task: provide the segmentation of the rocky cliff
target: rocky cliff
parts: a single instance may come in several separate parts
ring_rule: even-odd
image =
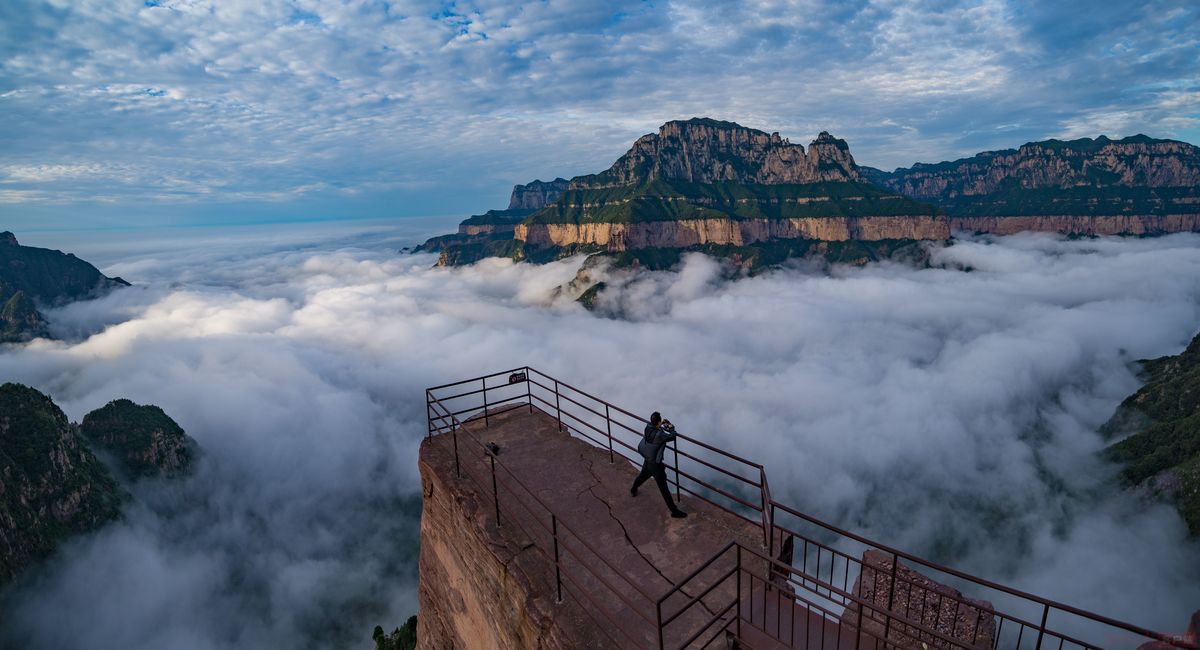
[[[684,248],[708,244],[741,246],[776,239],[802,239],[819,241],[943,240],[951,236],[947,219],[936,216],[867,216],[863,217],[825,217],[774,219],[741,219],[717,218],[627,223],[596,222],[592,223],[534,223],[517,225],[514,236],[532,248],[591,246],[614,252],[647,248]]]
[[[127,474],[134,477],[160,475],[177,475],[189,471],[196,452],[195,443],[173,419],[157,406],[136,404],[128,399],[118,399],[85,415],[80,425],[80,432],[97,446],[112,453]]]
[[[514,186],[511,195],[508,210],[524,210],[531,211],[540,209],[556,201],[569,184],[568,180],[561,178],[557,178],[552,181],[546,182],[539,180],[535,180],[527,184]]]
[[[440,252],[440,264],[469,263],[488,256],[509,256],[519,260],[540,261],[577,252],[607,253],[658,248],[743,246],[779,239],[799,239],[823,242],[948,239],[950,225],[933,207],[863,182],[846,142],[823,132],[806,149],[779,136],[717,120],[696,118],[665,123],[657,132],[642,137],[604,173],[515,187],[509,210],[488,212],[463,221],[456,234],[433,238],[417,250]]]
[[[157,406],[139,406],[128,400],[116,400],[84,417],[83,425],[73,425],[48,396],[23,385],[7,383],[0,386],[0,585],[11,579],[25,567],[50,554],[66,537],[92,530],[117,517],[124,494],[114,476],[88,445],[93,445],[107,461],[110,453],[127,476],[174,475],[187,470],[196,453],[195,443]]]
[[[60,251],[20,245],[12,232],[2,232],[0,236],[0,342],[21,341],[46,334],[44,318],[36,305],[57,306],[73,301],[95,297],[114,288],[129,284],[120,278],[108,278],[93,266],[71,254]]]
[[[689,120],[667,122],[655,133],[643,136],[607,170],[598,174],[576,177],[570,181],[570,189],[593,189],[633,185],[654,179],[675,180],[708,184],[722,182],[766,184],[796,184],[857,181],[860,177],[846,142],[823,132],[811,144],[807,153],[802,145],[794,144],[774,133],[768,133],[733,123],[703,118],[694,118]]]
[[[49,397],[29,387],[7,383],[0,386],[0,584],[12,579],[21,569],[52,552],[60,541],[71,535],[95,529],[118,516],[121,494],[115,481],[87,447],[75,428]]]
[[[1016,149],[981,153],[970,158],[934,164],[919,164],[888,173],[864,167],[862,173],[870,182],[916,199],[933,202],[947,212],[962,229],[1001,233],[1030,230],[1083,234],[1137,234],[1195,230],[1200,211],[1200,148],[1187,143],[1138,135],[1114,141],[1104,136],[1069,141],[1051,140],[1026,144]],[[1083,223],[1088,218],[1098,219],[1097,226]],[[1115,217],[1126,219],[1123,223],[1102,220]]]
[[[1105,454],[1125,466],[1121,476],[1127,484],[1137,486],[1176,503],[1193,536],[1200,535],[1200,334],[1180,354],[1140,362],[1145,385],[1122,402],[1113,418],[1104,426],[1103,432],[1112,436],[1131,434],[1109,447]]]

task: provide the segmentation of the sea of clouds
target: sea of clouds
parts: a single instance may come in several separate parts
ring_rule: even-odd
[[[1185,234],[1153,239],[1065,240],[1045,235],[966,239],[933,251],[934,268],[920,270],[892,263],[825,269],[800,265],[736,279],[718,261],[692,254],[671,272],[596,271],[609,284],[593,314],[555,290],[575,277],[581,258],[536,266],[491,259],[463,269],[431,268],[436,257],[395,253],[418,238],[416,231],[378,225],[353,232],[268,228],[240,238],[115,239],[74,249],[136,286],[48,313],[62,341],[40,341],[0,351],[0,379],[27,383],[51,395],[73,420],[119,396],[161,406],[197,440],[204,453],[195,476],[179,481],[141,481],[123,520],[66,545],[62,553],[0,595],[0,645],[33,648],[369,647],[373,625],[396,626],[416,610],[415,565],[420,506],[416,454],[425,430],[424,387],[527,363],[637,412],[662,411],[688,433],[765,463],[776,498],[868,536],[1066,602],[1161,630],[1176,630],[1200,603],[1200,553],[1175,510],[1118,489],[1115,468],[1096,456],[1107,443],[1095,431],[1139,384],[1133,360],[1179,352],[1200,326],[1200,235]]]

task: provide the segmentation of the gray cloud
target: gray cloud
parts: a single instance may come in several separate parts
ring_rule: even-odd
[[[1200,236],[1186,234],[1156,239],[1065,241],[1041,235],[967,240],[934,252],[940,268],[920,270],[889,264],[821,271],[797,267],[732,281],[718,261],[691,255],[678,271],[635,274],[608,270],[601,308],[624,313],[622,320],[589,313],[552,291],[575,276],[578,258],[536,267],[492,259],[464,269],[431,269],[431,256],[395,256],[397,234],[370,229],[343,239],[320,226],[314,231],[275,229],[307,244],[270,241],[270,227],[239,245],[199,247],[164,256],[134,245],[126,261],[104,267],[141,285],[50,314],[59,327],[91,335],[69,343],[40,342],[0,353],[0,376],[47,390],[73,419],[119,395],[162,405],[206,450],[199,474],[182,484],[143,483],[127,520],[77,542],[5,599],[7,640],[34,647],[195,648],[362,645],[374,623],[398,623],[414,609],[416,448],[424,432],[423,387],[527,363],[637,411],[661,410],[688,432],[767,463],[774,493],[808,511],[912,551],[1086,608],[1160,629],[1175,629],[1200,599],[1197,548],[1172,508],[1143,504],[1115,487],[1116,469],[1095,457],[1105,443],[1094,431],[1138,384],[1130,360],[1178,352],[1200,323]]]
[[[501,203],[509,185],[530,179],[603,170],[635,138],[669,119],[711,114],[806,141],[824,128],[849,139],[860,162],[884,167],[956,157],[1051,136],[1151,134],[1197,140],[1200,112],[1196,8],[1187,2],[1093,3],[1083,16],[1070,3],[970,2],[633,2],[451,3],[204,2],[187,0],[118,4],[87,0],[69,3],[25,1],[4,6],[0,46],[0,135],[7,145],[0,161],[0,216],[23,230],[47,219],[79,222],[78,206],[87,206],[87,219],[156,222],[295,216],[374,216],[475,212]]]

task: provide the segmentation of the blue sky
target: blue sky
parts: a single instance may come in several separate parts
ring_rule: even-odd
[[[268,0],[57,0],[0,2],[0,226],[17,230],[474,213],[504,205],[512,183],[600,171],[634,140],[670,119],[707,115],[773,131],[805,144],[822,129],[846,139],[859,163],[887,168],[952,158],[1049,137],[1146,134],[1200,143],[1200,7],[1193,2],[920,2],[787,0],[655,2],[328,2]]]

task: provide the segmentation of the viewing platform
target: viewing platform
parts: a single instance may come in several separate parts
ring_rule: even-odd
[[[664,457],[671,490],[689,517],[672,519],[653,480],[644,484],[635,498],[628,492],[642,461],[635,448],[645,422],[640,417],[527,367],[427,390],[429,434],[419,453],[425,504],[421,524],[419,643],[420,648],[807,648],[815,649],[1028,648],[1198,648],[1194,640],[1150,631],[1011,589],[892,549],[820,521],[772,499],[764,467],[681,433]]]

